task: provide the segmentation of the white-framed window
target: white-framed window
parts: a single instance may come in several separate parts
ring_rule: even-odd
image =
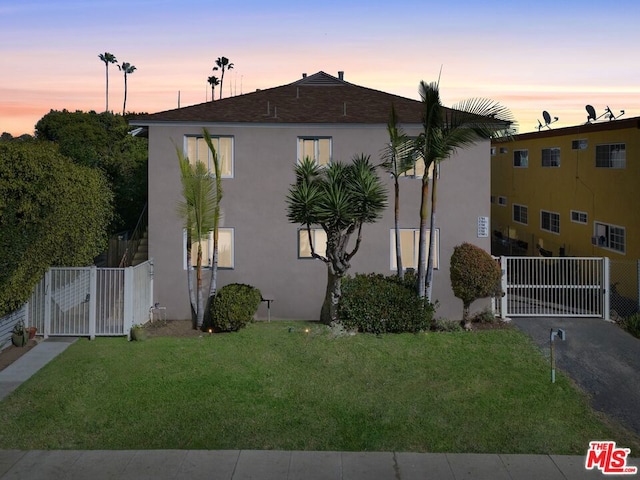
[[[218,268],[223,269],[234,269],[234,228],[218,228]],[[213,231],[211,231],[206,239],[201,241],[203,254],[202,259],[202,264],[204,268],[210,268],[213,261]],[[197,260],[198,241],[193,241],[191,247],[191,259],[192,267],[195,268]],[[183,268],[187,269],[186,252],[186,247],[187,237],[186,230],[183,230],[183,247],[184,255]]]
[[[326,256],[326,249],[327,239],[326,232],[321,228],[313,228],[310,230],[311,236],[311,240],[315,253],[322,256]],[[309,234],[306,228],[302,228],[298,230],[298,258],[301,259],[313,258],[311,254],[311,246],[309,240]]]
[[[399,176],[409,178],[422,179],[424,175],[424,171],[425,167],[422,159],[418,158],[414,164],[412,168],[411,168]],[[436,168],[435,164],[431,164],[428,171],[428,177],[430,180],[433,176],[433,173]],[[440,168],[438,164],[437,172],[438,178]]]
[[[308,157],[315,161],[321,166],[325,166],[332,162],[332,137],[298,137],[297,154],[298,162],[299,162]]]
[[[582,150],[587,149],[588,145],[588,140],[586,139],[579,139],[575,140],[572,140],[572,150]]]
[[[587,224],[588,222],[588,214],[585,212],[573,210],[570,211],[571,217],[571,221],[575,223],[583,224]]]
[[[554,147],[552,148],[543,148],[541,153],[542,155],[542,161],[541,163],[542,167],[560,167],[560,148]]]
[[[528,224],[528,207],[523,205],[515,204],[512,205],[513,219],[514,222],[519,223],[526,225]]]
[[[231,136],[215,136],[211,136],[212,143],[216,151],[219,161],[222,178],[233,178],[234,172],[234,138]],[[207,165],[209,171],[212,175],[216,173],[212,160],[212,156],[203,136],[193,136],[185,136],[185,150],[191,164],[195,164],[196,161],[200,161]]]
[[[507,197],[503,196],[498,196],[498,205],[502,206],[506,206],[507,204]]]
[[[541,209],[540,226],[541,230],[547,231],[558,234],[560,233],[560,217],[559,213],[542,210]]]
[[[420,234],[419,229],[410,228],[412,229],[402,228],[400,232],[401,255],[402,265],[404,269],[411,268],[418,269],[419,240]],[[397,272],[396,242],[395,229],[390,229],[390,269]],[[436,229],[434,238],[433,259],[434,270],[439,268],[439,229]],[[426,234],[427,235],[426,246],[427,250],[424,255],[428,255],[429,242],[431,230],[427,229]]]
[[[598,246],[607,249],[623,254],[625,253],[626,231],[624,227],[604,223],[595,221],[594,224],[594,237]]]
[[[505,147],[500,147],[499,152],[500,154],[504,154],[508,153],[508,149]]]
[[[524,149],[520,150],[513,150],[513,167],[524,168],[528,168],[528,150]]]
[[[491,156],[495,156],[496,154],[496,147],[491,147],[490,152]]]
[[[612,168],[621,169],[626,167],[626,145],[623,143],[617,143],[615,144],[606,144],[596,145],[596,161],[595,166],[598,168]]]

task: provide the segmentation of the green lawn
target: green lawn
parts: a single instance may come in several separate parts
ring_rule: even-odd
[[[590,410],[586,399],[562,373],[551,385],[548,363],[525,335],[513,330],[341,337],[333,339],[321,325],[298,322],[255,323],[238,333],[192,338],[155,338],[142,342],[127,342],[120,337],[78,341],[0,404],[0,449],[274,449],[297,450],[469,452],[584,454],[591,439],[611,439],[637,452],[640,446],[636,438],[605,423]]]

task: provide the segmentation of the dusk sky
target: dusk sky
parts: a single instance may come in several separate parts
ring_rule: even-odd
[[[535,130],[544,110],[560,118],[553,128],[582,124],[586,121],[585,104],[592,104],[600,115],[608,105],[616,115],[624,108],[626,117],[640,116],[640,8],[639,0],[465,1],[400,0],[396,1],[327,0],[319,3],[284,0],[207,2],[198,0],[0,0],[0,132],[33,134],[35,123],[51,109],[105,111],[105,66],[97,55],[109,51],[120,62],[129,62],[138,68],[128,79],[127,111],[152,113],[176,108],[180,91],[181,107],[210,100],[210,87],[207,82],[216,58],[226,55],[236,67],[225,75],[223,97],[291,83],[305,74],[323,71],[336,76],[341,69],[349,82],[418,100],[419,81],[437,81],[441,67],[440,93],[445,106],[472,97],[488,97],[511,109],[522,133]],[[124,79],[116,65],[109,66],[109,110],[122,113]]]

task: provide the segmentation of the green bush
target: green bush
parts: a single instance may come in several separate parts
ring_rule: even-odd
[[[464,243],[455,247],[450,262],[450,278],[453,291],[455,296],[463,301],[463,323],[469,324],[469,309],[472,302],[478,299],[496,295],[500,289],[501,271],[499,264],[484,250],[474,245],[468,243]]]
[[[345,277],[342,282],[342,294],[338,310],[340,322],[348,329],[356,329],[361,332],[380,334],[381,333],[395,333],[427,331],[430,327],[435,307],[419,297],[415,294],[415,276],[407,275],[403,281],[394,276],[386,277],[380,274],[358,274],[353,277]]]
[[[625,318],[623,321],[623,325],[625,330],[626,330],[634,336],[640,339],[640,313],[637,313]]]
[[[233,283],[225,286],[220,289],[211,303],[210,318],[211,325],[206,325],[207,328],[212,327],[214,330],[227,332],[232,331],[237,331],[246,326],[246,324],[252,321],[262,299],[261,292],[255,287],[249,285]]]

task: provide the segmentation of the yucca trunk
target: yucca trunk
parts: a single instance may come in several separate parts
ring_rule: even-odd
[[[325,296],[321,311],[320,319],[322,323],[328,325],[334,322],[338,321],[338,307],[341,294],[341,285],[342,275],[336,274],[329,264],[326,272],[328,272],[327,279],[327,284]]]

